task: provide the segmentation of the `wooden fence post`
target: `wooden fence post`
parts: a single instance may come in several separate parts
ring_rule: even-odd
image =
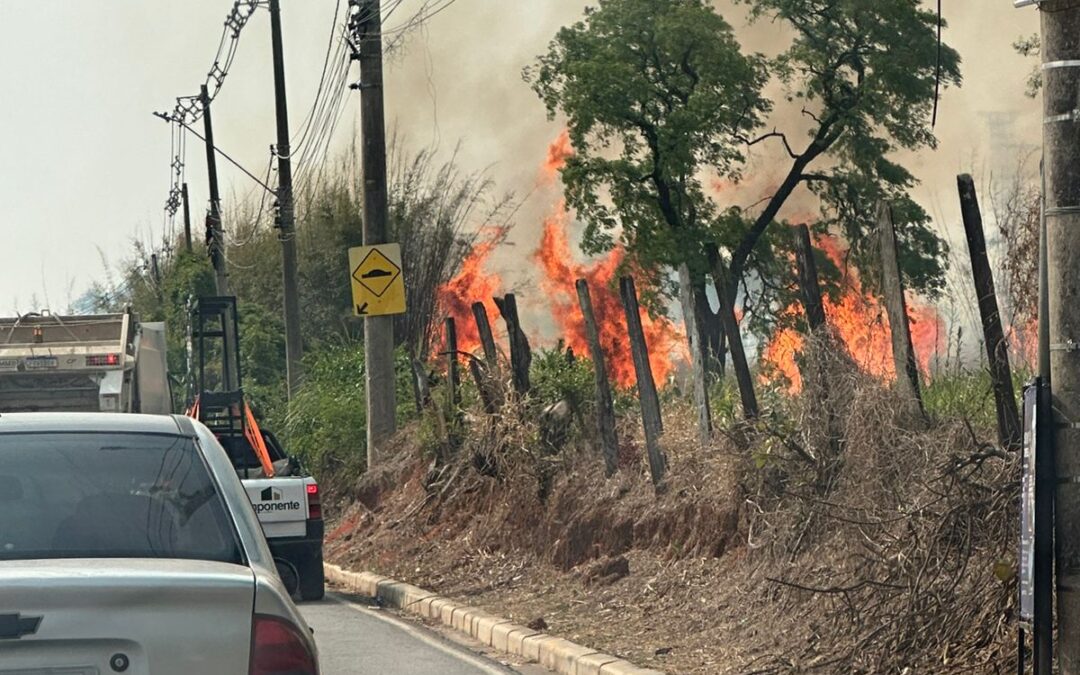
[[[483,350],[488,371],[494,373],[498,366],[497,352],[492,330],[486,308],[482,302],[477,302],[472,305],[472,310],[477,327]]]
[[[450,390],[450,405],[456,410],[460,404],[460,380],[458,362],[458,355],[455,320],[448,316],[445,320],[445,334],[447,365],[448,383]]]
[[[805,310],[810,330],[814,332],[825,324],[826,320],[817,271],[813,253],[813,249],[808,226],[804,224],[797,226],[797,235],[795,239],[795,249],[798,277]]]
[[[904,288],[899,268],[897,243],[890,205],[882,201],[878,208],[878,218],[883,278],[883,290],[890,327],[897,387],[902,396],[912,404],[913,412],[925,417],[921,394],[918,369],[911,338]]]
[[[620,293],[626,316],[629,336],[635,369],[651,476],[654,486],[659,486],[666,471],[666,460],[659,443],[663,430],[662,420],[658,396],[648,356],[648,350],[640,317],[640,310],[634,283],[632,277],[621,277],[620,282]]]
[[[705,249],[713,275],[714,286],[719,300],[719,312],[730,355],[732,367],[735,372],[745,419],[756,419],[760,414],[752,377],[745,352],[739,324],[736,318],[733,305],[729,301],[727,272],[716,245],[708,244]]]
[[[957,177],[962,216],[971,260],[971,264],[995,398],[999,441],[1002,446],[1011,450],[1020,450],[1021,432],[1018,409],[1014,393],[1007,344],[1001,323],[993,276],[988,259],[981,214],[973,180],[970,175],[964,174]]]
[[[679,283],[679,293],[691,355],[694,400],[698,415],[698,428],[699,440],[703,446],[710,442],[712,434],[711,412],[708,392],[707,371],[708,346],[707,341],[703,339],[702,326],[694,296],[694,288],[689,266],[684,262],[678,267]]]
[[[525,394],[530,390],[529,371],[532,357],[529,342],[520,325],[515,296],[511,293],[502,298],[494,298],[495,302],[507,326],[511,360],[512,378],[514,389],[520,394]]]
[[[615,418],[612,394],[607,374],[605,356],[601,344],[593,306],[587,282],[579,278],[576,282],[576,289],[585,324],[593,365],[597,407],[596,416],[598,432],[605,463],[606,475],[610,477],[617,471],[618,442],[615,425]]]
[[[812,243],[808,226],[802,223],[797,228],[795,247],[798,281],[811,335],[820,334],[825,327],[826,319]],[[838,429],[840,425],[835,412],[828,400],[830,392],[828,372],[825,362],[818,358],[815,376],[818,382],[820,400],[819,407],[824,409],[826,414],[826,434],[832,459],[839,458],[841,451],[841,434]],[[826,490],[828,477],[819,474],[818,489]],[[819,471],[831,468],[819,462]],[[832,343],[818,347],[827,349],[832,347]]]

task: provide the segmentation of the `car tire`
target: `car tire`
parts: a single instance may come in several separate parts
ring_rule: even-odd
[[[321,600],[325,595],[325,577],[322,555],[315,555],[308,558],[299,565],[299,593],[301,600],[308,601]]]

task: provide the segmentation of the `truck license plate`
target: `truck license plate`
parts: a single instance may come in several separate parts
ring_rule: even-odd
[[[58,359],[55,357],[32,357],[24,359],[24,365],[27,370],[34,370],[56,368],[58,367]]]

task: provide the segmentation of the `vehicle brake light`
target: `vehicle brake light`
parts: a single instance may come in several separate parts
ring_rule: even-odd
[[[321,506],[321,497],[319,493],[318,485],[313,483],[306,486],[309,512],[308,519],[322,519]]]
[[[256,614],[253,618],[251,657],[249,675],[318,675],[314,656],[297,627],[290,622],[278,617]]]
[[[112,354],[96,355],[90,355],[86,357],[86,362],[87,366],[115,366],[120,364],[120,355],[116,353],[110,353]]]

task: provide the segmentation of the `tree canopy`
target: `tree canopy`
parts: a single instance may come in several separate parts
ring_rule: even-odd
[[[734,0],[748,7],[751,20],[771,20],[783,25],[791,36],[790,44],[775,57],[745,53],[724,17],[703,0],[601,0],[577,23],[561,30],[525,76],[553,116],[564,115],[576,153],[562,172],[568,201],[586,224],[584,248],[592,253],[612,247],[619,238],[634,262],[648,268],[700,262],[701,243],[716,243],[727,255],[731,271],[729,293],[733,300],[739,283],[756,274],[759,286],[782,285],[775,277],[790,250],[787,229],[775,227],[782,208],[802,184],[820,198],[823,213],[814,227],[844,235],[856,265],[869,271],[877,267],[870,243],[877,201],[890,200],[896,215],[902,270],[910,288],[932,294],[943,288],[947,246],[929,225],[929,216],[908,196],[916,178],[894,158],[896,151],[936,147],[931,120],[941,88],[960,84],[959,54],[938,40],[939,16],[921,8],[918,0]],[[785,156],[780,183],[756,213],[718,203],[703,190],[702,177],[721,176],[739,183],[753,145],[781,143]],[[771,110],[793,105],[811,129],[800,142],[794,129],[763,129]],[[770,81],[781,84],[784,98],[770,101],[763,92]]]

